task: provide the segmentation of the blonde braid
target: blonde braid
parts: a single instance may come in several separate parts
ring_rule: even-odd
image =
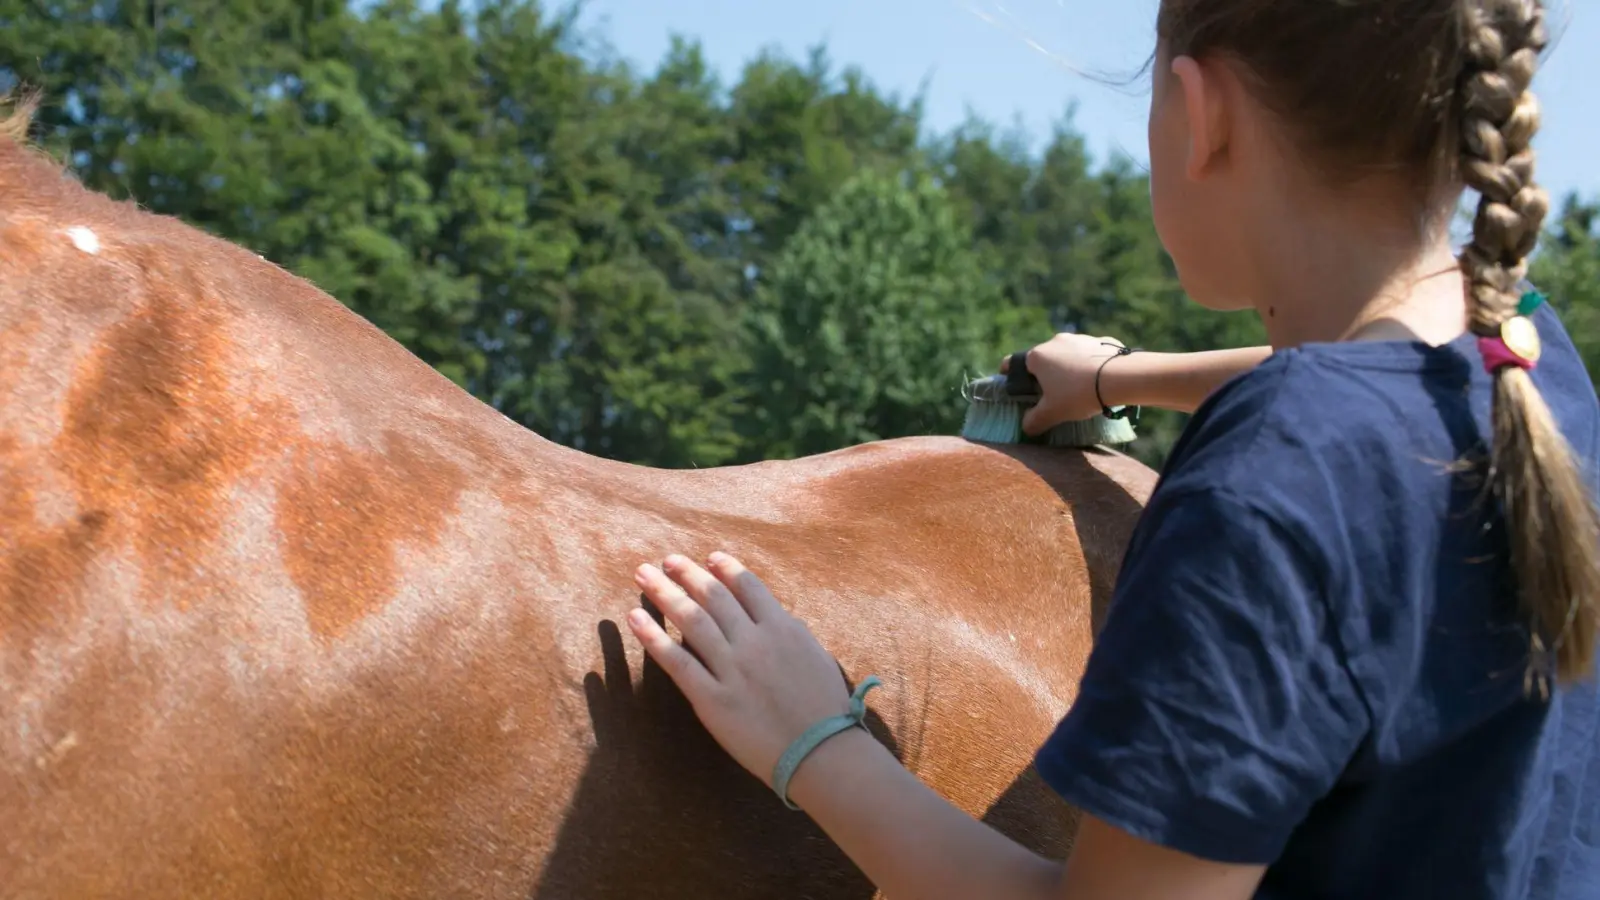
[[[1498,335],[1501,323],[1515,315],[1519,298],[1518,285],[1526,275],[1527,258],[1537,243],[1549,206],[1548,194],[1534,182],[1535,158],[1530,143],[1541,122],[1537,99],[1529,89],[1548,39],[1541,4],[1527,0],[1482,0],[1469,4],[1466,43],[1467,67],[1460,89],[1462,120],[1461,170],[1464,183],[1481,194],[1472,240],[1462,253],[1462,266],[1470,282],[1472,330],[1481,335]]]
[[[1563,434],[1525,367],[1502,364],[1494,372],[1493,440],[1489,480],[1506,518],[1512,565],[1522,606],[1530,620],[1529,684],[1548,697],[1551,678],[1566,682],[1586,674],[1593,664],[1600,617],[1600,513]],[[1547,193],[1534,182],[1535,162],[1531,142],[1540,122],[1539,105],[1529,89],[1548,38],[1541,4],[1535,0],[1464,0],[1466,63],[1459,88],[1462,181],[1481,194],[1472,239],[1459,258],[1470,296],[1469,313],[1472,332],[1491,340],[1501,336],[1506,323],[1520,316],[1521,284],[1550,206]],[[1525,337],[1532,329],[1524,322],[1513,322]]]

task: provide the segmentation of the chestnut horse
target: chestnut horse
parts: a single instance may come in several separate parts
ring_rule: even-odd
[[[637,562],[725,547],[747,560],[818,633],[852,679],[878,673],[871,726],[920,777],[965,809],[1044,853],[1065,853],[1073,816],[1031,773],[1030,754],[1069,705],[1091,644],[1095,606],[1104,600],[1155,473],[1119,453],[985,446],[939,437],[887,441],[806,459],[697,471],[657,471],[590,457],[543,440],[474,399],[327,295],[252,252],[85,189],[39,152],[0,136],[0,896],[202,898],[815,898],[867,900],[874,889],[802,814],[791,812],[712,743],[678,693],[615,624],[640,600],[630,578]]]

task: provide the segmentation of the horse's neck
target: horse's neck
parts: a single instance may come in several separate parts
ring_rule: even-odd
[[[329,623],[410,579],[403,557],[435,547],[451,561],[496,565],[570,521],[632,523],[636,507],[671,505],[672,477],[591,457],[540,438],[481,403],[327,294],[253,252],[84,189],[0,138],[0,337],[0,445],[33,448],[11,467],[35,496],[97,522],[96,545],[131,548],[143,582],[158,594],[190,580],[195,571],[227,572],[226,544],[247,533],[278,545],[285,575],[306,594],[323,597]],[[557,537],[545,551],[553,566],[580,566],[587,558],[583,544]],[[17,527],[43,528],[40,509],[17,509]],[[196,597],[215,593],[196,584]]]

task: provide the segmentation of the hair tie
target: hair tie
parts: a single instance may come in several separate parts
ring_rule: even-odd
[[[851,695],[847,712],[818,722],[810,727],[791,743],[775,764],[771,786],[787,807],[794,811],[800,809],[788,796],[789,783],[805,758],[831,737],[855,727],[861,727],[867,711],[864,698],[869,691],[881,684],[880,678],[870,675],[858,685]]]
[[[1107,405],[1102,397],[1100,387],[1101,375],[1105,367],[1111,360],[1140,351],[1141,348],[1129,348],[1117,342],[1111,341],[1102,341],[1102,346],[1110,347],[1114,351],[1113,355],[1103,360],[1095,374],[1094,385],[1097,402],[1101,404],[1101,413],[1105,418],[1113,420],[1130,418],[1129,408],[1124,406],[1113,408]],[[1131,421],[1136,424],[1140,417],[1140,407],[1132,407]]]
[[[1519,315],[1511,318],[1502,323],[1496,336],[1479,336],[1478,344],[1484,363],[1485,370],[1492,374],[1509,365],[1531,371],[1536,365],[1542,350],[1539,334],[1536,326],[1527,317]]]

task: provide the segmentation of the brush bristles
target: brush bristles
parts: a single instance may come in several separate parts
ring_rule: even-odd
[[[1063,423],[1049,430],[1046,443],[1054,447],[1079,447],[1099,445],[1120,445],[1132,442],[1136,436],[1134,427],[1127,419],[1110,419],[1104,416],[1096,416],[1090,419]]]
[[[1023,408],[1018,404],[975,400],[969,402],[961,435],[970,440],[992,443],[1018,443],[1021,438],[1021,423]]]
[[[1013,397],[1004,393],[1004,376],[993,376],[969,383],[964,393],[969,402],[961,434],[966,439],[981,442],[1007,444],[1023,443],[1024,438],[1021,425],[1024,412],[1037,401],[1038,397]],[[1079,447],[1128,444],[1137,436],[1134,427],[1128,420],[1096,416],[1091,419],[1064,423],[1049,430],[1041,441],[1051,447]]]

